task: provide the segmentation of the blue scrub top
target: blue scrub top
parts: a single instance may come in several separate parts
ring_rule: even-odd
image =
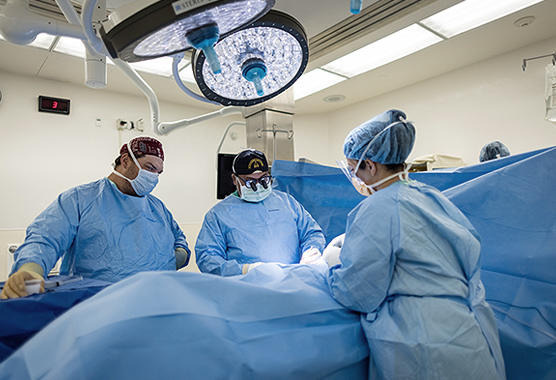
[[[325,241],[321,228],[308,212],[291,195],[274,190],[267,198],[257,203],[247,202],[234,195],[229,196],[214,206],[206,215],[195,246],[197,265],[201,271],[225,276],[240,275],[244,264],[259,262],[275,262],[287,264],[299,263],[302,253],[313,246],[322,251]]]
[[[12,274],[25,263],[32,262],[41,265],[46,275],[53,268],[59,258],[63,256],[61,274],[72,274],[107,281],[114,282],[142,271],[176,270],[175,248],[182,247],[189,251],[185,236],[169,211],[159,199],[152,195],[137,197],[124,194],[107,177],[91,183],[75,187],[60,194],[58,198],[34,220],[28,228],[25,241],[15,253],[15,263],[12,269]]]
[[[365,313],[362,322],[369,342],[371,354],[371,378],[454,379],[505,379],[504,367],[494,315],[485,300],[485,293],[480,278],[480,241],[475,229],[460,211],[438,190],[423,183],[398,181],[364,200],[348,216],[345,240],[340,253],[341,265],[331,268],[329,282],[333,297],[346,307]]]

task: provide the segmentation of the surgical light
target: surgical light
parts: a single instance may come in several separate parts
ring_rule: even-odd
[[[540,2],[544,0],[466,0],[421,21],[422,24],[442,35],[449,38],[485,24]]]
[[[204,50],[210,58],[213,72],[218,72],[218,59],[212,50],[212,46],[220,37],[232,32],[258,19],[270,10],[274,4],[274,0],[140,0],[125,5],[116,9],[102,25],[100,34],[113,59],[117,57],[127,62],[135,62],[175,54],[193,48]]]
[[[346,55],[326,65],[322,66],[323,69],[348,77],[352,77],[392,62],[439,42],[444,39],[416,24],[413,24],[401,30]]]
[[[204,96],[208,99],[227,106],[251,106],[268,100],[281,93],[294,84],[306,68],[309,56],[309,52],[306,33],[301,25],[292,17],[282,12],[271,10],[266,15],[242,29],[221,39],[214,47],[221,64],[221,74],[213,73],[203,51],[197,50],[193,53],[192,61],[195,78],[199,88]]]

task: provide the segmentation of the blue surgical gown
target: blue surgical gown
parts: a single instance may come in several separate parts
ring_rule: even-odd
[[[277,262],[285,264],[299,263],[302,253],[312,246],[322,251],[325,241],[321,228],[308,212],[291,195],[274,190],[267,198],[257,203],[247,202],[232,194],[214,206],[206,215],[195,246],[197,264],[201,272],[230,276],[241,274],[244,264],[259,262]]]
[[[25,263],[32,262],[41,265],[46,275],[53,268],[59,258],[63,256],[60,274],[73,274],[106,281],[115,282],[138,272],[176,269],[175,248],[182,247],[189,252],[185,236],[162,201],[150,194],[142,197],[137,197],[124,194],[107,177],[91,183],[75,187],[64,192],[28,226],[25,241],[15,253],[15,263],[12,269],[12,273],[16,271]]]
[[[363,313],[362,322],[371,351],[371,379],[505,379],[505,374],[498,334],[493,312],[485,301],[484,289],[480,280],[480,241],[475,229],[457,208],[435,188],[420,183],[399,181],[362,201],[348,216],[345,240],[340,255],[342,264],[330,269],[329,286],[334,298],[346,307]]]

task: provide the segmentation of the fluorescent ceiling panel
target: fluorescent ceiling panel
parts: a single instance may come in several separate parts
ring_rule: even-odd
[[[449,38],[508,15],[535,4],[539,3],[544,0],[466,0],[421,21],[421,23],[442,35]]]
[[[319,69],[316,69],[302,75],[296,82],[293,87],[294,89],[294,100],[298,100],[305,97],[341,82],[347,79],[345,77]]]
[[[348,77],[352,77],[374,69],[409,55],[444,40],[442,38],[416,24],[413,24],[405,28],[342,57],[322,67],[327,70]]]
[[[85,58],[86,49],[83,43],[80,39],[71,38],[67,37],[61,37],[60,39],[54,48],[53,51],[81,58]]]
[[[182,80],[188,82],[192,83],[196,83],[191,65],[188,61],[182,68],[180,63],[179,75]]]
[[[40,32],[35,39],[29,46],[31,46],[44,49],[49,49],[53,42],[56,37],[48,34],[41,33]]]
[[[173,58],[169,56],[138,62],[132,63],[129,64],[138,71],[144,72],[156,75],[167,77],[172,77],[172,70]]]

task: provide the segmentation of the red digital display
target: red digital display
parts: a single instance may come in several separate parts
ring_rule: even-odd
[[[70,109],[70,100],[68,99],[55,98],[43,96],[39,96],[39,112],[48,112],[69,115]]]

